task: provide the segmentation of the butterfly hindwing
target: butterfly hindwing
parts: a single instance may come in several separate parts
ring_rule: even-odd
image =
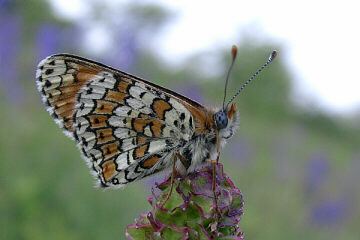
[[[101,185],[118,187],[142,178],[168,167],[171,163],[174,152],[183,146],[193,136],[195,123],[191,113],[186,105],[191,105],[192,101],[165,89],[125,73],[85,59],[68,55],[55,55],[40,62],[37,74],[38,86],[49,111],[66,133],[75,139],[84,157],[95,174],[100,180]]]

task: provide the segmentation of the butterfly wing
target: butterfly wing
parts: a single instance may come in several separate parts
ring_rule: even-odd
[[[93,171],[94,175],[99,179],[102,186],[119,187],[140,179],[168,167],[171,163],[174,152],[184,146],[195,133],[195,125],[204,118],[204,107],[198,103],[176,93],[131,75],[92,61],[71,55],[62,54],[51,56],[40,62],[37,72],[37,85],[49,112],[67,135],[75,139],[85,159]]]

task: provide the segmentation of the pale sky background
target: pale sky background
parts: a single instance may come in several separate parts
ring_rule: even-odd
[[[155,1],[144,0],[139,2],[147,2],[160,3],[171,11],[176,12],[176,18],[166,26],[154,43],[162,58],[171,64],[180,64],[188,57],[194,54],[214,49],[220,46],[230,48],[233,43],[240,45],[241,30],[254,36],[263,36],[271,42],[283,44],[285,48],[279,53],[279,57],[284,58],[295,79],[295,91],[297,100],[300,104],[303,99],[315,103],[320,108],[335,114],[350,114],[360,110],[360,84],[358,71],[360,52],[360,3],[356,1],[345,0],[339,1],[322,1],[311,0],[295,1],[277,0],[241,1],[233,0],[211,1],[207,0]],[[75,20],[84,16],[87,11],[86,0],[75,0],[69,1],[51,0],[57,12],[64,16]],[[106,39],[106,30],[97,25],[89,31],[89,46],[96,42],[101,52],[101,45],[105,48],[111,39]],[[103,0],[111,5],[129,1]],[[186,38],[182,36],[192,36],[192,38]]]

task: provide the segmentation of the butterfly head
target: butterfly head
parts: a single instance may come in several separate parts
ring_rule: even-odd
[[[234,133],[236,127],[237,128],[239,121],[238,112],[235,104],[232,104],[230,108],[222,109],[215,113],[214,115],[214,119],[216,127],[222,137],[226,139],[231,137]]]

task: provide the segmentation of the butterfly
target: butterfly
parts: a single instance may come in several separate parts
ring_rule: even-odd
[[[172,167],[173,171],[177,170],[185,174],[191,173],[201,165],[218,160],[221,148],[234,133],[239,124],[239,116],[235,104],[230,105],[235,98],[252,79],[275,58],[277,51],[272,52],[268,60],[239,90],[225,106],[226,91],[229,75],[237,53],[237,48],[233,45],[232,52],[232,61],[226,80],[224,99],[222,107],[217,109],[208,108],[197,102],[168,89],[132,75],[97,62],[80,57],[67,54],[58,54],[50,56],[40,62],[36,71],[36,80],[37,86],[47,110],[66,135],[75,140],[82,155],[96,178],[99,186],[106,188],[119,188]]]

